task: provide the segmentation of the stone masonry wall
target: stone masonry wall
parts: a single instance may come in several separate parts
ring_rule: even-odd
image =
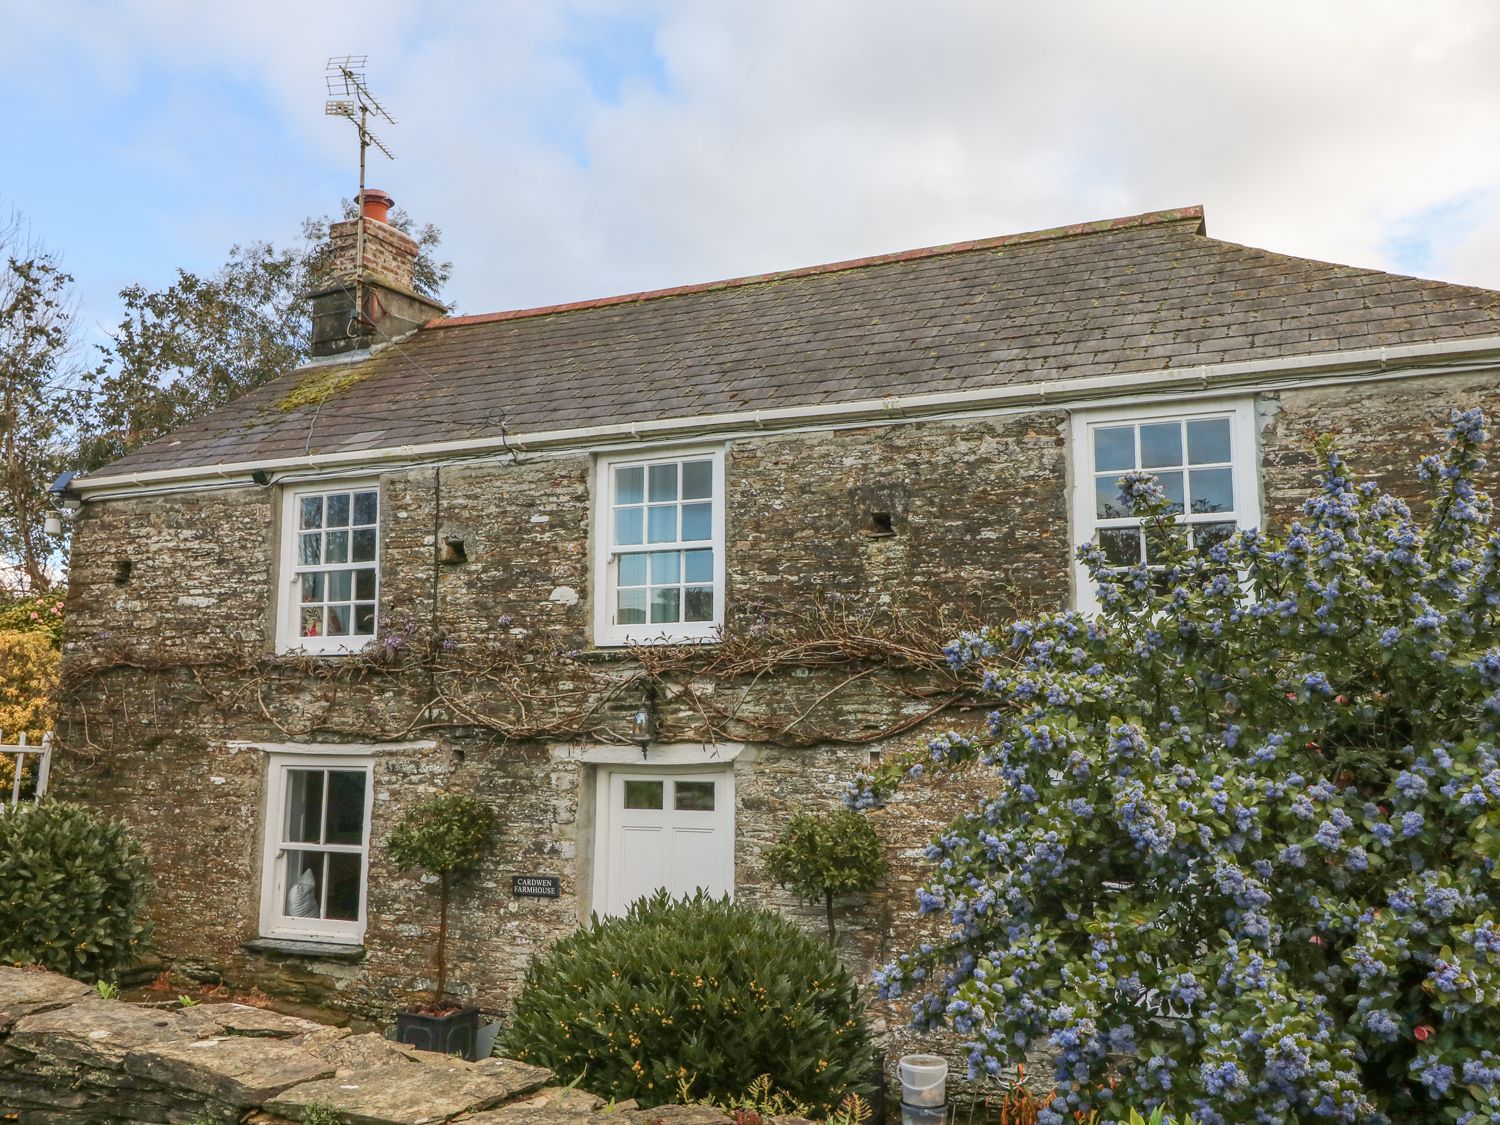
[[[377,676],[340,672],[338,662],[271,659],[276,490],[237,488],[86,505],[75,531],[57,787],[127,819],[138,830],[157,877],[152,909],[160,950],[178,970],[380,1018],[430,986],[436,898],[416,877],[393,870],[380,845],[396,818],[418,797],[441,789],[474,793],[499,809],[503,828],[491,864],[454,907],[448,971],[458,993],[500,1011],[516,993],[530,957],[588,915],[591,766],[578,761],[568,737],[510,738],[464,722],[463,708],[483,706],[486,688],[416,666]],[[726,452],[728,594],[731,624],[835,594],[1000,620],[1018,611],[1068,603],[1070,575],[1065,412],[764,437],[733,442]],[[519,645],[542,641],[579,663],[557,673],[558,695],[568,691],[572,667],[624,678],[632,671],[618,655],[590,652],[590,458],[570,455],[382,474],[382,623],[439,624],[460,648],[514,635]],[[432,746],[377,757],[364,957],[347,961],[248,951],[257,933],[266,766],[259,750],[233,748],[235,741],[418,741]],[[1258,399],[1265,512],[1275,524],[1290,519],[1317,475],[1307,431],[1338,428],[1357,469],[1407,493],[1415,458],[1438,447],[1450,407],[1480,404],[1500,418],[1500,390],[1491,375],[1288,391]],[[769,884],[760,857],[793,812],[836,802],[845,780],[876,751],[902,749],[943,728],[979,721],[981,709],[945,714],[882,745],[824,740],[752,745],[736,760],[736,882],[739,898],[784,909],[817,931],[821,914]],[[921,848],[973,796],[954,789],[903,797],[875,819],[893,865],[888,885],[870,898],[842,903],[842,953],[860,974],[921,939],[913,892],[922,877]],[[912,702],[861,682],[829,697],[846,733],[878,732],[911,711]],[[755,688],[790,715],[823,696],[841,676],[773,674]],[[512,874],[558,874],[563,896],[553,901],[512,897]],[[702,736],[686,710],[664,716],[677,740]],[[894,536],[865,535],[871,512],[889,513]],[[467,563],[439,561],[444,540],[463,539]],[[450,702],[419,710],[437,684]],[[118,559],[131,560],[129,580],[116,584]],[[895,1031],[905,1011],[876,1012]]]

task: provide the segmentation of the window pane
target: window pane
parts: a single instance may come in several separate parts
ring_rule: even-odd
[[[1100,476],[1096,478],[1096,517],[1101,518],[1116,518],[1131,515],[1129,507],[1117,484],[1119,478],[1112,476]]]
[[[363,829],[365,802],[366,772],[362,770],[330,770],[327,775],[328,793],[327,823],[325,843],[352,845],[362,845],[364,841]]]
[[[703,503],[701,504],[687,504],[682,507],[682,540],[687,541],[696,541],[709,540],[711,536],[711,504]]]
[[[350,503],[350,494],[343,493],[329,495],[326,499],[326,522],[328,527],[344,527],[349,525]]]
[[[377,522],[378,510],[378,493],[374,491],[366,491],[354,494],[353,509],[353,523],[357,525],[372,525]]]
[[[651,590],[651,615],[650,619],[652,623],[674,623],[681,620],[680,609],[680,589],[676,586]]]
[[[306,602],[323,602],[324,575],[320,572],[301,575],[301,601]]]
[[[352,596],[353,571],[341,571],[327,572],[327,600],[341,602],[350,600]],[[313,576],[307,574],[304,579]]]
[[[360,875],[362,863],[361,855],[353,853],[330,853],[327,857],[327,897],[325,918],[346,921],[357,921],[359,916],[360,896]]]
[[[660,501],[675,501],[678,497],[677,482],[678,466],[673,463],[649,466],[649,487],[648,500],[655,502]]]
[[[684,566],[684,578],[686,582],[701,583],[713,581],[713,550],[693,550],[683,552]]]
[[[311,851],[288,851],[286,862],[286,891],[284,905],[284,914],[290,917],[316,918],[321,916],[321,897],[324,853]]]
[[[1190,472],[1191,512],[1198,513],[1227,512],[1234,509],[1232,471],[1228,468],[1212,468],[1208,469],[1195,469]]]
[[[355,597],[361,600],[374,600],[376,587],[376,578],[374,569],[361,569],[354,572],[355,578]]]
[[[287,791],[283,841],[291,843],[321,843],[324,774],[322,770],[292,769],[286,771]]]
[[[323,612],[321,608],[312,608],[302,610],[299,632],[301,637],[315,637],[322,635],[322,628]]]
[[[1221,523],[1201,524],[1193,526],[1194,545],[1201,551],[1206,551],[1214,546],[1226,542],[1233,534],[1237,528],[1236,524],[1232,522]]]
[[[351,607],[347,605],[334,605],[327,608],[327,636],[345,636],[349,634],[351,618]]]
[[[308,496],[300,499],[300,529],[318,528],[322,527],[322,509],[323,501],[321,496]]]
[[[704,499],[712,496],[712,461],[692,461],[682,465],[682,495],[684,499]]]
[[[1116,566],[1133,566],[1141,561],[1141,531],[1137,528],[1109,528],[1100,530],[1099,541],[1109,563]]]
[[[642,543],[643,513],[642,508],[626,508],[615,511],[615,521],[614,542],[618,545],[637,545]]]
[[[624,795],[623,806],[627,809],[638,809],[659,810],[663,808],[663,797],[664,785],[663,781],[639,780],[626,779],[624,783]]]
[[[678,510],[675,504],[649,507],[648,532],[648,543],[676,542],[677,538],[677,514]]]
[[[349,531],[331,531],[326,533],[325,546],[325,563],[343,563],[348,561],[348,547]]]
[[[1094,430],[1095,471],[1123,471],[1135,468],[1135,438],[1133,426],[1101,427]]]
[[[1140,428],[1141,463],[1144,468],[1181,465],[1183,461],[1180,422],[1144,424]]]
[[[320,533],[314,532],[300,535],[299,541],[298,564],[304,566],[315,566],[321,563],[321,550],[322,538]]]
[[[619,556],[618,563],[618,586],[642,586],[646,584],[647,578],[647,568],[646,555],[642,553],[633,553]]]
[[[372,528],[356,530],[352,533],[352,561],[359,562],[369,562],[375,560],[376,548],[376,531]]]
[[[680,581],[680,553],[675,551],[667,552],[653,552],[650,556],[650,564],[651,582],[658,585],[669,583],[675,584]]]
[[[1169,502],[1167,511],[1173,514],[1180,514],[1184,511],[1183,500],[1183,474],[1180,470],[1176,472],[1163,472],[1157,474],[1158,480]]]
[[[713,590],[711,586],[694,586],[685,588],[684,619],[690,622],[704,622],[713,620]]]
[[[614,503],[618,505],[627,504],[637,504],[643,501],[643,491],[644,469],[639,466],[615,468],[615,490]]]
[[[642,624],[646,622],[647,590],[642,588],[620,590],[618,596],[618,606],[616,618],[618,624],[627,625]]]
[[[711,781],[679,781],[674,784],[674,806],[677,811],[713,811],[715,807],[715,783]]]
[[[1230,420],[1226,418],[1187,421],[1189,461],[1196,464],[1230,461]]]
[[[375,618],[375,607],[373,603],[355,604],[355,634],[369,636],[374,634]]]

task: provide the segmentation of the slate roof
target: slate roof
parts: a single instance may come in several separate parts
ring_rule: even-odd
[[[400,343],[353,365],[307,368],[288,374],[97,472],[96,477],[492,436],[543,433],[550,430],[991,387],[1014,383],[1165,369],[1500,334],[1500,293],[1302,259],[1212,239],[1204,235],[1202,209],[1195,207],[774,274],[535,310],[435,320]],[[319,406],[278,406],[300,379],[332,378],[330,371],[351,373],[350,385]]]

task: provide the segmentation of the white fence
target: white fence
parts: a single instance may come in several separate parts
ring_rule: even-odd
[[[0,763],[9,766],[8,795],[0,796],[0,802],[7,798],[10,805],[15,806],[26,796],[38,801],[45,793],[50,771],[52,748],[52,733],[45,734],[40,744],[29,744],[27,733],[21,732],[18,743],[7,744],[0,740]]]

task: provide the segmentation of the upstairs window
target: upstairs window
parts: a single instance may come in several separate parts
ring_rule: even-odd
[[[723,619],[723,452],[716,450],[654,458],[602,458],[597,483],[599,534],[596,573],[596,642],[603,645],[713,640]]]
[[[372,485],[332,487],[288,488],[283,516],[283,596],[278,647],[283,651],[319,653],[356,653],[375,636],[377,627],[379,531],[379,490]]]
[[[1237,528],[1259,526],[1259,497],[1252,405],[1247,401],[1194,412],[1164,413],[1148,409],[1097,412],[1074,415],[1074,543],[1097,542],[1110,564],[1123,567],[1152,563],[1140,520],[1133,515],[1117,484],[1123,475],[1136,470],[1154,474],[1166,495],[1172,513],[1186,526],[1193,544],[1203,550],[1227,539]],[[1095,591],[1085,568],[1079,565],[1076,574],[1079,609],[1090,610],[1098,606]]]

